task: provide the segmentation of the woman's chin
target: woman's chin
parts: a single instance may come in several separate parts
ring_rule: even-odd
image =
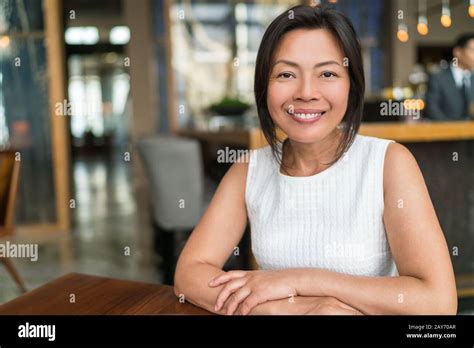
[[[300,143],[307,144],[311,144],[325,139],[331,132],[333,130],[325,127],[321,127],[317,129],[296,129],[293,127],[288,127],[282,128],[280,127],[287,136],[293,141]]]

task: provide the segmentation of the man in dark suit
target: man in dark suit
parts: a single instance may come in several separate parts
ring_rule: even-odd
[[[474,119],[474,33],[462,35],[457,39],[453,49],[453,59],[451,65],[446,69],[442,69],[438,72],[432,75],[429,80],[426,98],[426,117],[433,120],[465,120]]]

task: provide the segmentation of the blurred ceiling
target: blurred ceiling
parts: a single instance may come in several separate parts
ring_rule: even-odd
[[[66,27],[77,26],[96,26],[100,28],[108,28],[119,25],[123,25],[124,21],[122,7],[122,0],[63,0],[65,24]],[[74,16],[71,18],[72,12]]]

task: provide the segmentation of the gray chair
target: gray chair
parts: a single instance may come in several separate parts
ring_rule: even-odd
[[[201,150],[199,142],[195,140],[162,135],[158,135],[139,141],[137,145],[139,153],[143,161],[145,171],[150,187],[150,193],[153,223],[155,235],[155,248],[162,257],[164,269],[164,283],[169,284],[173,283],[175,264],[181,244],[177,247],[176,239],[184,233],[185,238],[197,224],[207,206],[209,198],[205,200],[205,183]]]

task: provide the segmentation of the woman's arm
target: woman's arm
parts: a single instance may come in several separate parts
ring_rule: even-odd
[[[297,292],[303,295],[322,295],[333,296],[369,314],[457,314],[457,295],[453,270],[447,246],[420,169],[411,153],[402,145],[395,143],[388,146],[384,168],[384,222],[389,244],[399,272],[400,277],[364,277],[352,276],[318,270],[303,271],[298,279]]]
[[[214,313],[227,314],[227,306],[217,311],[214,307],[217,297],[224,285],[216,287],[209,287],[210,280],[221,274],[226,274],[222,269],[223,265],[242,237],[247,221],[245,201],[245,188],[247,169],[247,163],[236,163],[231,168],[221,182],[205,214],[191,235],[178,260],[175,277],[175,293],[179,298],[183,298],[187,301]],[[361,314],[354,309],[333,298],[316,297],[297,297],[297,298],[269,301],[255,307],[251,314]],[[236,274],[240,271],[232,271]]]
[[[362,315],[362,313],[356,309],[351,307],[344,303],[332,297],[307,297],[297,296],[290,299],[284,299],[266,302],[256,306],[252,310],[249,314],[252,315],[265,315],[269,314],[274,315]],[[235,313],[237,314],[241,314],[240,308]]]
[[[175,293],[179,298],[183,298],[187,301],[214,313],[227,314],[226,306],[219,310],[214,308],[217,297],[224,285],[216,287],[209,287],[210,280],[221,274],[226,274],[221,268],[241,239],[247,222],[245,199],[245,188],[247,169],[247,163],[236,163],[229,170],[221,182],[206,212],[190,237],[179,258],[176,269],[175,282]],[[269,301],[254,308],[253,314],[304,314],[310,311],[313,315],[319,311],[323,314],[347,314],[358,313],[354,309],[334,299],[303,297],[276,301]],[[232,271],[236,273],[246,271]]]
[[[314,315],[361,315],[362,313],[356,309],[332,297],[310,297],[294,296],[296,297],[266,302],[255,306],[249,314],[252,315],[303,315],[307,314]],[[224,315],[227,314],[227,305],[220,310],[216,311],[214,307],[215,300],[222,287],[216,288],[210,288],[200,280],[205,279],[210,279],[225,272],[217,268],[207,264],[194,264],[188,270],[190,277],[189,282],[198,286],[193,291],[192,297],[184,297],[184,299],[211,312]],[[177,287],[175,287],[175,292],[178,297],[182,296]],[[241,314],[238,309],[234,314]],[[191,279],[194,275],[199,279]]]
[[[302,270],[295,270],[295,280],[298,294],[304,296],[314,296],[318,294],[322,296],[333,296],[338,299],[366,314],[456,314],[456,305],[454,297],[450,292],[450,288],[443,288],[440,284],[431,285],[430,280],[411,276],[387,277],[377,277],[355,276],[315,269]]]
[[[208,284],[212,278],[224,272],[222,268],[234,249],[240,241],[243,235],[247,220],[245,200],[245,188],[248,164],[239,162],[232,165],[220,183],[208,208],[192,233],[181,254],[177,264],[174,282],[176,296],[183,296],[188,301],[207,310],[214,312],[214,305],[220,288],[210,288]]]

